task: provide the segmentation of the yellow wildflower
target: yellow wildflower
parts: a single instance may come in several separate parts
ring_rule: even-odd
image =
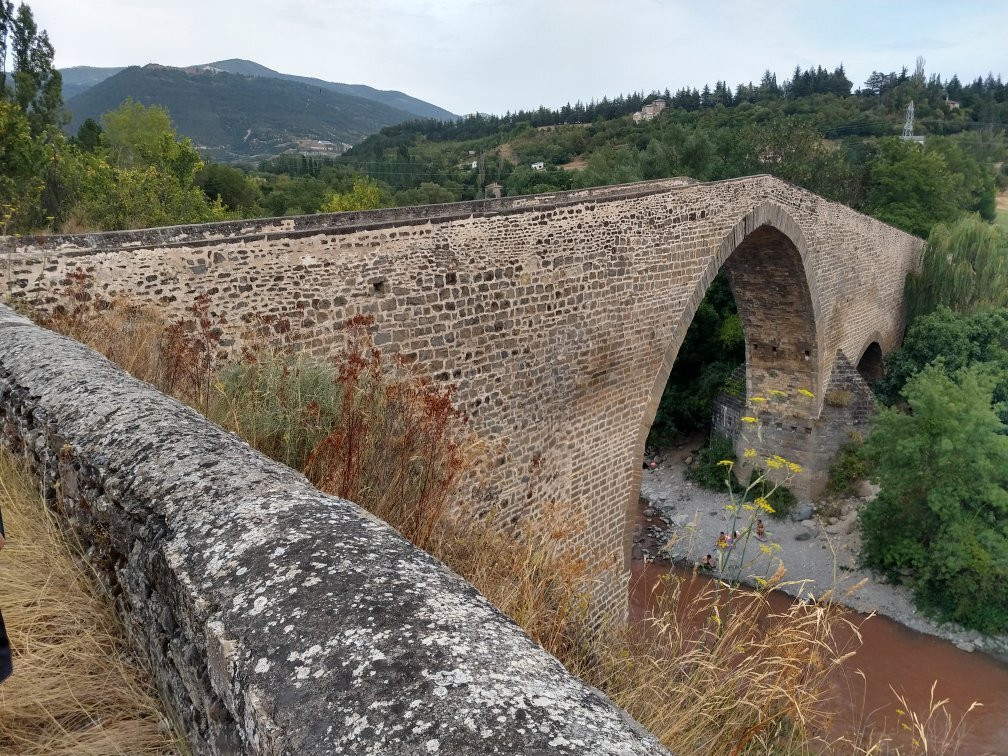
[[[746,458],[755,458],[757,455],[757,451],[753,448],[748,448],[744,450],[743,455]]]
[[[787,466],[789,470],[793,473],[797,474],[802,472],[802,468],[799,464],[792,462],[788,462]]]
[[[780,469],[784,467],[784,463],[773,457],[768,457],[766,460],[766,465],[771,469]]]
[[[761,396],[754,396],[750,398],[750,401],[755,402],[763,402],[767,401],[765,397]]]
[[[731,467],[734,465],[734,461],[725,459],[721,460],[717,463],[718,466]]]
[[[743,422],[750,423],[755,423],[757,422],[757,418],[750,416],[745,416],[741,418],[742,423]]]
[[[786,392],[778,389],[771,389],[768,393],[775,396],[786,396],[787,394]]]
[[[805,389],[798,389],[798,393],[808,398],[814,398],[814,394],[811,392]]]

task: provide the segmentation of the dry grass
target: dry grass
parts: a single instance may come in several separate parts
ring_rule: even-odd
[[[97,592],[89,576],[82,573],[71,549],[30,480],[6,450],[0,449],[0,503],[9,540],[0,554],[0,597],[14,656],[14,675],[0,686],[0,752],[14,754],[175,754],[180,752],[180,742],[173,736],[150,681],[151,674],[134,659],[107,597]]]
[[[830,675],[854,649],[842,648],[838,636],[860,638],[835,606],[794,603],[784,612],[771,611],[766,593],[713,583],[680,608],[677,582],[664,591],[654,615],[633,628],[603,624],[591,609],[592,586],[612,566],[571,546],[584,526],[568,507],[537,505],[538,515],[505,525],[496,514],[458,506],[460,484],[470,485],[487,453],[472,442],[463,418],[451,408],[450,396],[402,363],[388,366],[369,340],[367,322],[351,323],[346,342],[329,365],[310,365],[286,355],[253,354],[215,374],[214,350],[220,333],[210,321],[208,302],[197,303],[189,322],[157,327],[156,316],[118,303],[95,303],[84,287],[77,297],[83,308],[75,317],[49,319],[49,325],[99,349],[156,386],[180,396],[240,434],[261,451],[304,471],[319,487],[365,506],[462,575],[573,673],[603,691],[680,756],[752,753],[901,753],[882,736],[862,735],[855,740],[825,741],[832,695]],[[130,334],[118,359],[101,335],[107,318],[111,329]],[[902,751],[915,754],[948,753],[955,732],[920,749]],[[935,721],[944,709],[940,704],[925,720]]]

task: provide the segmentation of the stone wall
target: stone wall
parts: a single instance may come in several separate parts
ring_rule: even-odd
[[[462,579],[352,503],[321,494],[301,476],[261,455],[185,406],[130,377],[91,350],[40,328],[0,305],[0,440],[26,457],[44,484],[45,500],[85,546],[87,560],[113,597],[134,648],[149,662],[159,690],[179,715],[195,753],[328,754],[666,754],[667,752],[602,694],[577,681]]]
[[[583,547],[616,565],[618,575],[602,598],[624,608],[630,533],[627,517],[637,503],[644,443],[679,346],[712,278],[724,265],[739,305],[747,342],[747,396],[774,388],[811,391],[815,399],[762,410],[761,420],[776,431],[766,449],[799,461],[807,470],[795,483],[810,492],[822,479],[813,429],[838,351],[854,362],[871,340],[887,351],[902,337],[904,275],[918,263],[921,242],[891,227],[768,176],[704,184],[676,179],[557,194],[426,207],[93,235],[0,241],[0,289],[44,308],[58,304],[60,281],[75,267],[92,270],[102,294],[153,303],[179,318],[198,294],[207,293],[236,346],[267,317],[291,323],[289,335],[300,347],[323,358],[338,340],[340,324],[357,313],[373,316],[376,339],[386,350],[403,353],[431,376],[456,384],[458,403],[487,441],[503,447],[485,495],[515,520],[524,515],[528,494],[569,507],[571,518],[586,523]]]

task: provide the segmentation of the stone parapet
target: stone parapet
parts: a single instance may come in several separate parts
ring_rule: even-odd
[[[38,327],[0,305],[0,436],[8,446],[25,455],[42,482],[46,500],[82,544],[88,561],[111,594],[134,647],[149,663],[160,691],[177,712],[195,753],[330,754],[599,754],[667,754],[651,736],[599,692],[576,679],[460,577],[352,503],[321,494],[300,475],[268,459],[189,408],[134,379],[88,348]]]

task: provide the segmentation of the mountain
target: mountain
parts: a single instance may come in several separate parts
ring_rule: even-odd
[[[229,59],[210,63],[210,67],[238,75],[274,78],[297,82],[375,101],[411,113],[420,118],[430,118],[440,120],[455,120],[458,116],[442,108],[394,90],[380,90],[364,85],[337,83],[315,78],[281,73],[252,61],[241,59]]]
[[[203,151],[216,160],[244,160],[278,154],[290,149],[338,152],[387,126],[415,119],[416,114],[375,101],[300,82],[268,77],[235,75],[206,66],[181,69],[150,64],[143,67],[127,67],[65,102],[73,117],[68,129],[72,134],[87,117],[98,119],[102,113],[116,108],[128,97],[146,105],[160,105],[167,108],[178,132],[188,137]]]
[[[122,67],[104,68],[85,66],[76,66],[60,70],[62,81],[62,93],[65,101],[81,93],[123,70]]]
[[[241,59],[227,59],[192,68],[206,67],[237,75],[279,79],[296,82],[374,101],[405,111],[419,118],[431,118],[441,120],[455,120],[458,116],[435,105],[394,90],[380,90],[364,85],[337,83],[314,78],[281,73],[253,61]],[[120,72],[123,68],[101,68],[85,66],[77,66],[60,70],[63,77],[63,98],[68,100]]]

